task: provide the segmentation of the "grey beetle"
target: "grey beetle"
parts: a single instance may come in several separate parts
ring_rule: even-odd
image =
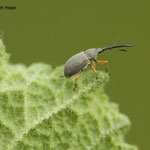
[[[84,52],[81,52],[76,54],[69,59],[66,63],[64,67],[64,76],[68,78],[69,77],[71,77],[76,74],[80,72],[80,73],[75,79],[75,86],[74,90],[77,86],[77,79],[78,79],[82,76],[83,72],[83,71],[86,67],[91,66],[92,71],[96,74],[96,78],[98,81],[98,76],[96,72],[95,66],[95,62],[99,64],[106,64],[106,72],[110,74],[108,71],[108,61],[104,61],[104,60],[99,61],[97,60],[97,56],[101,54],[102,52],[106,50],[110,50],[114,48],[127,47],[132,47],[132,45],[114,45],[116,46],[112,46],[103,48],[95,48],[89,49]],[[126,51],[128,50],[120,49],[120,51]],[[90,61],[92,61],[92,65],[91,63]]]

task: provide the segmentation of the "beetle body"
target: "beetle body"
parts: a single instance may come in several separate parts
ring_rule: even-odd
[[[89,64],[90,66],[90,60],[96,60],[96,59],[98,55],[98,49],[94,48],[93,49],[89,49],[84,52],[81,52],[76,54],[69,59],[66,63],[64,67],[64,73],[65,77],[70,77],[76,74],[87,67]]]
[[[106,64],[106,70],[108,73],[108,61],[97,61],[97,56],[101,54],[102,52],[106,50],[110,50],[114,48],[126,47],[130,47],[133,45],[114,45],[116,46],[112,46],[103,48],[95,48],[89,49],[84,52],[81,52],[76,54],[69,59],[66,63],[64,67],[64,76],[68,78],[69,77],[71,77],[76,74],[80,72],[82,72],[76,77],[75,82],[75,88],[77,85],[77,78],[78,80],[81,76],[83,71],[87,66],[91,65],[92,70],[92,71],[96,73],[95,64],[95,62],[99,63],[100,64]],[[92,60],[93,61],[93,65],[92,66],[90,62]],[[125,51],[127,50],[120,49],[120,51]],[[97,73],[96,75],[96,79],[98,78]]]
[[[76,74],[86,67],[90,64],[90,62],[87,56],[84,52],[81,52],[71,57],[66,63],[64,69],[64,73],[65,77],[70,77]]]

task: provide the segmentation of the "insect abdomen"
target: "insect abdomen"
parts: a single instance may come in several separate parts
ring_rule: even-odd
[[[76,74],[81,71],[84,67],[88,66],[89,62],[90,63],[87,57],[84,53],[85,52],[80,52],[82,53],[79,53],[71,57],[66,63],[64,67],[64,76],[66,77],[70,77]]]

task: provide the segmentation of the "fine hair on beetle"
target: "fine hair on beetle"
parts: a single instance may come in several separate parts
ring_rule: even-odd
[[[73,89],[76,89],[77,85],[77,80],[82,76],[83,72],[83,71],[86,67],[91,66],[92,71],[95,73],[97,81],[99,81],[97,71],[96,73],[95,63],[101,64],[105,64],[106,66],[106,71],[109,75],[110,74],[108,70],[108,61],[104,60],[97,60],[97,56],[101,54],[103,52],[107,50],[111,50],[117,48],[128,47],[132,47],[132,45],[128,45],[124,44],[125,45],[117,45],[101,48],[92,48],[87,50],[83,52],[80,52],[71,57],[66,63],[64,67],[64,76],[67,78],[71,77],[78,73],[80,74],[75,78],[75,88]],[[123,49],[116,50],[118,51],[122,51],[127,52],[127,50]],[[92,60],[92,64],[91,62]]]

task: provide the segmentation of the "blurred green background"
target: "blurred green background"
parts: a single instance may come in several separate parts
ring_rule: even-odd
[[[110,64],[110,71],[112,74],[109,82],[106,87],[106,92],[109,96],[111,101],[116,102],[120,105],[120,111],[128,115],[132,123],[131,130],[127,136],[127,140],[129,143],[137,145],[141,149],[149,149],[150,133],[150,101],[148,92],[149,92],[149,80],[150,75],[149,62],[150,51],[149,47],[150,41],[150,1],[130,0],[123,1],[117,0],[110,1],[102,0],[78,0],[74,1],[68,0],[54,0],[56,1],[48,0],[43,1],[41,0],[1,0],[0,5],[17,6],[17,9],[12,11],[8,10],[0,10],[0,32],[4,34],[3,38],[8,52],[11,53],[11,63],[25,63],[27,66],[33,62],[43,62],[51,64],[55,67],[65,63],[69,57],[81,51],[83,51],[89,48],[110,46],[116,44],[120,41],[118,44],[133,44],[134,48],[128,48],[128,53],[107,51],[102,54],[99,59],[104,60],[108,60]],[[98,65],[97,69],[103,69],[106,67]]]

